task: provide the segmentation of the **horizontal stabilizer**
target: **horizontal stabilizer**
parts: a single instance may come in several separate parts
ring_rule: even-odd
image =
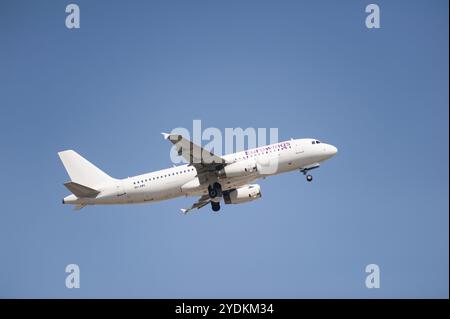
[[[68,182],[63,185],[77,197],[80,198],[95,198],[100,192],[96,190],[80,184],[73,182]]]

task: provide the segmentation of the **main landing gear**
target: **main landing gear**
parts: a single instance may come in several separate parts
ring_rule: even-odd
[[[216,212],[220,210],[220,199],[222,196],[222,189],[220,183],[217,182],[213,184],[208,186],[208,194],[211,199],[211,206],[213,211]]]
[[[221,197],[222,195],[222,189],[220,183],[217,182],[212,185],[209,185],[208,188],[208,193],[210,198],[213,199],[217,197]]]
[[[309,174],[306,176],[306,180],[309,182],[311,182],[313,180],[313,176]]]
[[[211,201],[211,205],[212,209],[214,212],[218,212],[220,209],[220,202]]]

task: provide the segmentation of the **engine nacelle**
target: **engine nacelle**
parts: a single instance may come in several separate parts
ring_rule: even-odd
[[[219,172],[219,177],[228,177],[228,178],[244,176],[256,173],[257,171],[257,165],[255,161],[253,160],[244,160],[246,161],[241,161],[230,164],[226,166],[222,169]]]
[[[261,197],[262,195],[261,196],[260,186],[257,184],[250,184],[252,185],[247,185],[236,189],[232,191],[223,193],[223,197],[225,204],[238,204],[247,202],[252,201]]]

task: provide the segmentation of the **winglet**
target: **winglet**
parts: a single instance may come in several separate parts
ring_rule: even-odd
[[[184,214],[188,214],[186,213],[190,210],[188,209],[183,209],[185,208],[179,210]]]
[[[170,135],[169,133],[161,132],[162,136],[163,134],[164,139],[168,139]]]

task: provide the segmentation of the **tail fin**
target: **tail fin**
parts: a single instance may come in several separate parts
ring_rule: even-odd
[[[90,188],[94,188],[98,185],[109,181],[113,181],[114,179],[105,173],[74,151],[72,150],[68,150],[57,153],[59,156],[68,174],[73,182],[86,186]]]

